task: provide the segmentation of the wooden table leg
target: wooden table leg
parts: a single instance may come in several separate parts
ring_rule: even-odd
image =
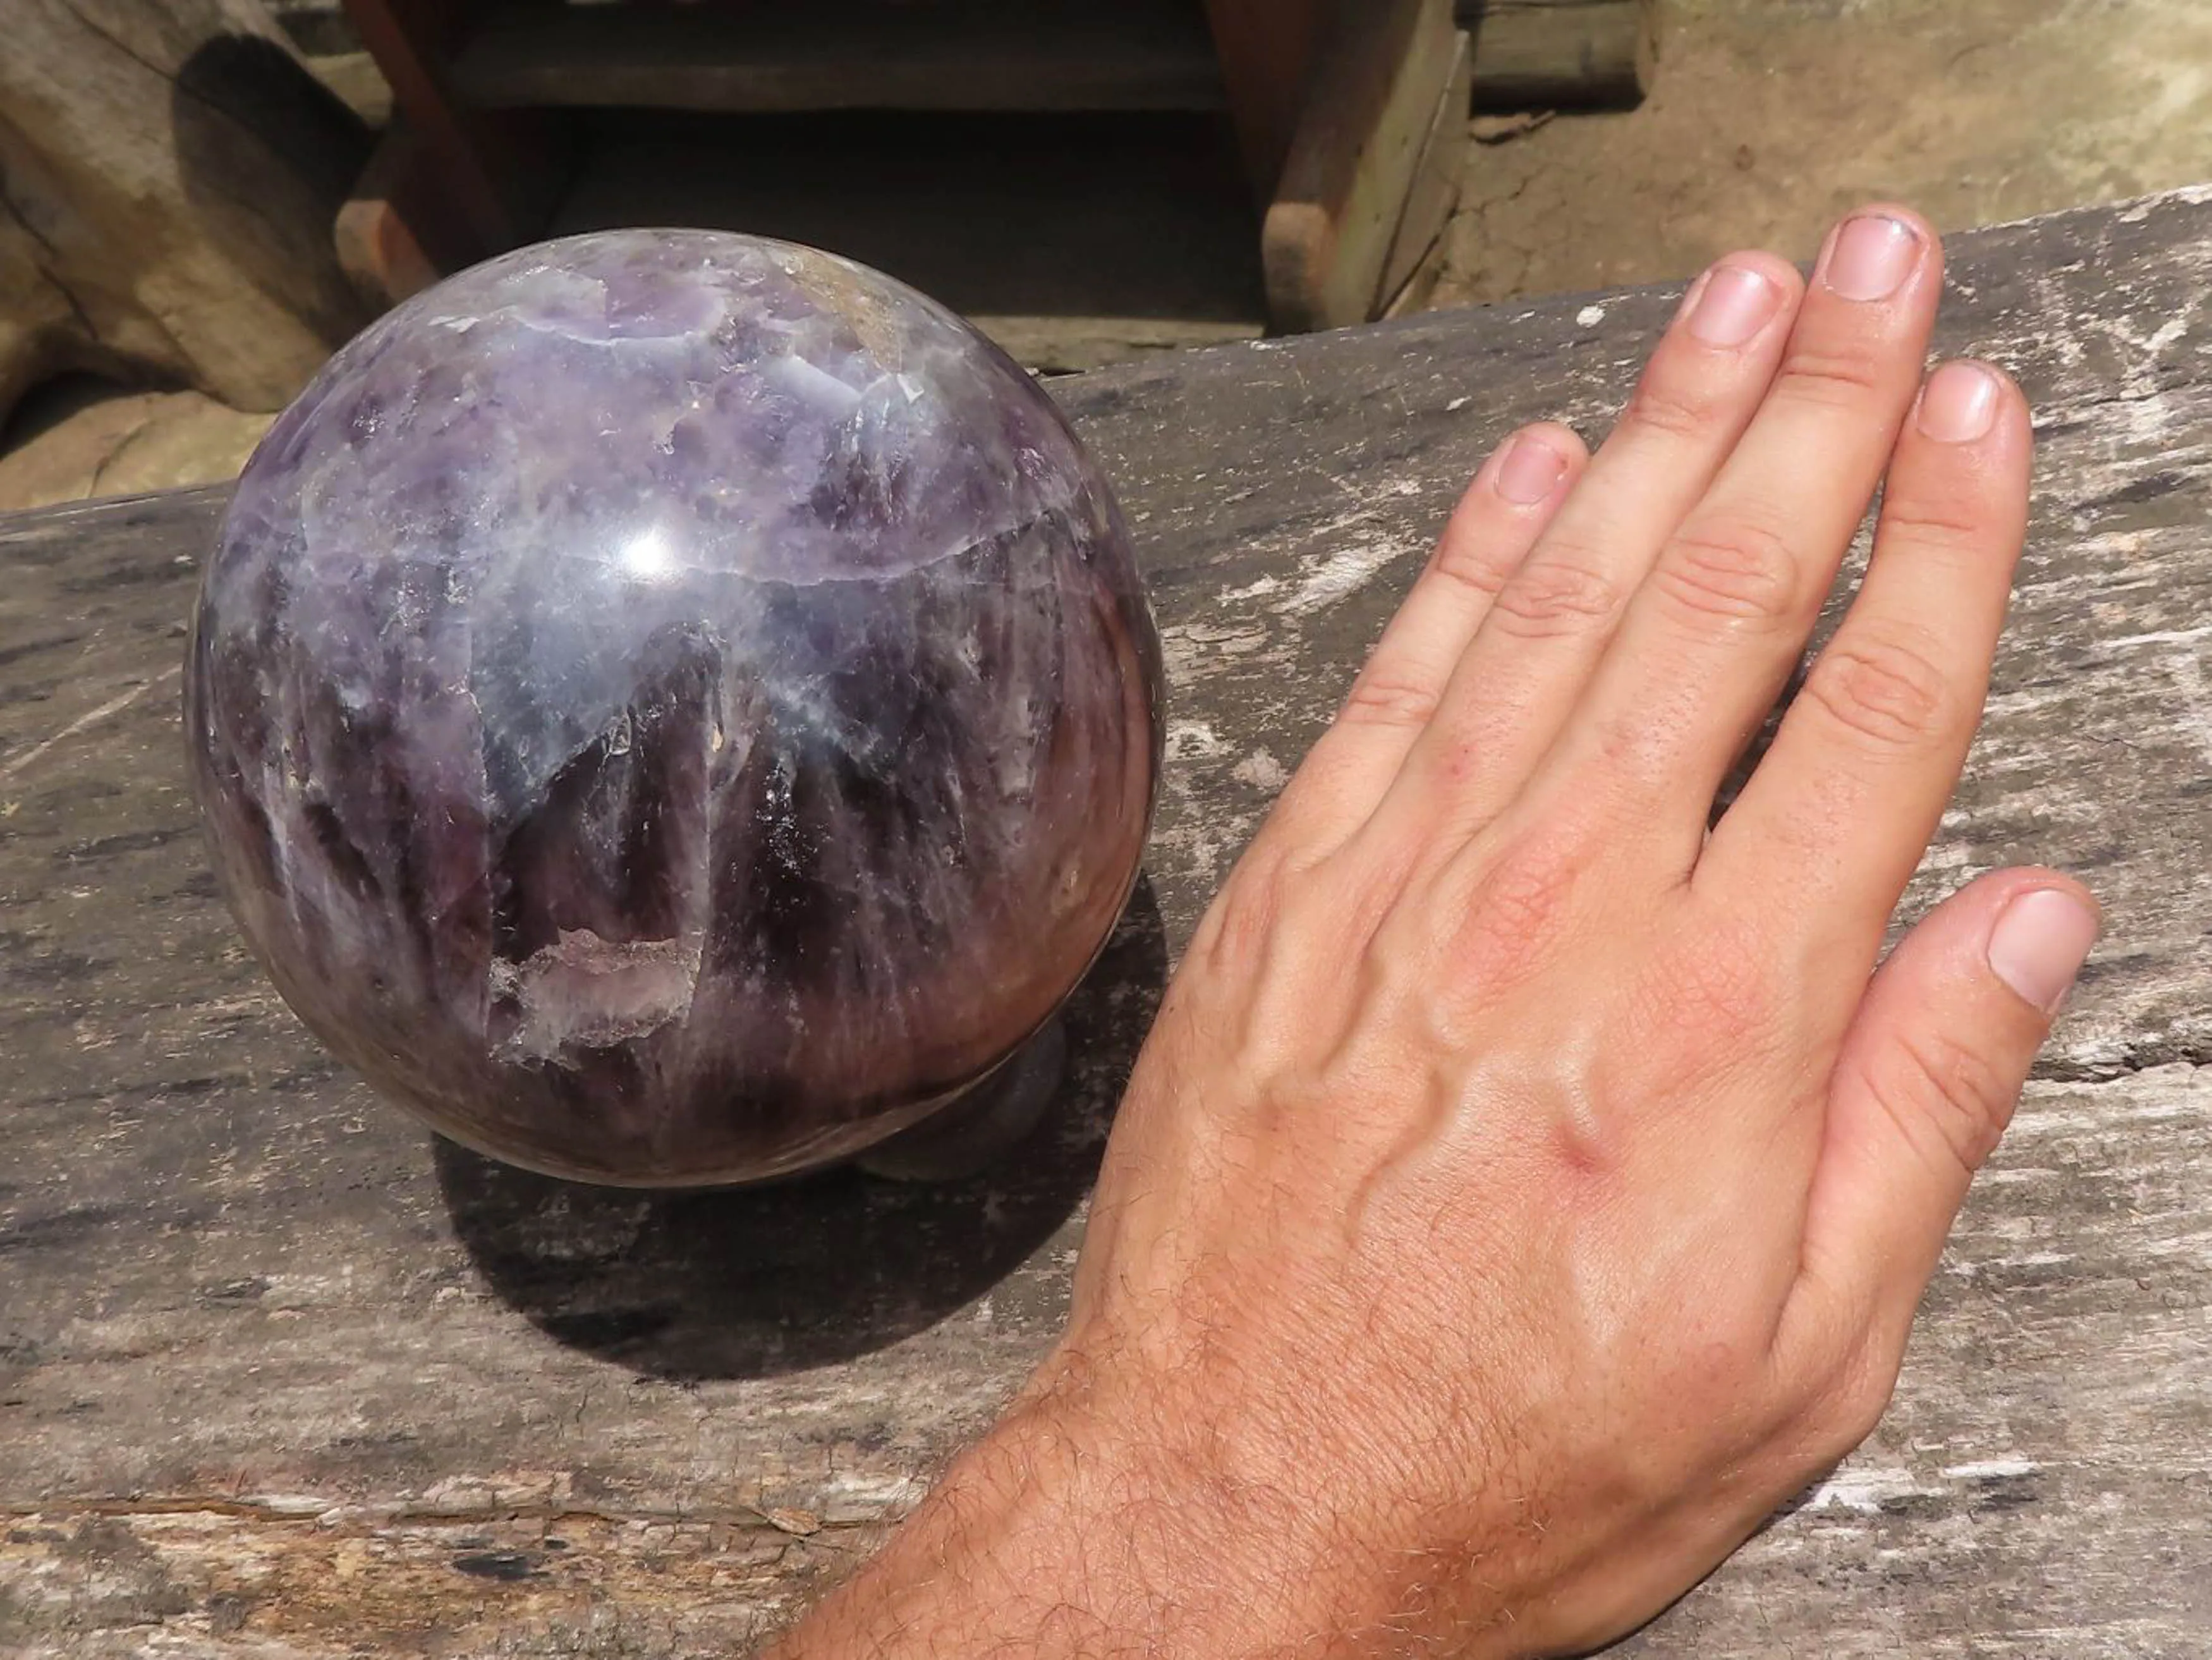
[[[343,0],[347,15],[392,90],[396,119],[339,219],[339,255],[357,286],[386,304],[404,298],[439,275],[527,240],[540,231],[568,175],[570,154],[566,124],[556,112],[473,110],[453,98],[443,69],[473,19],[466,0]]]
[[[1458,35],[1452,71],[1437,105],[1407,190],[1403,211],[1389,246],[1374,307],[1376,315],[1395,316],[1419,307],[1433,289],[1441,263],[1430,256],[1443,236],[1457,203],[1469,143],[1468,119],[1474,55],[1468,35]]]
[[[1310,331],[1367,321],[1389,298],[1382,291],[1407,207],[1431,146],[1441,101],[1466,64],[1466,45],[1452,18],[1452,0],[1347,0],[1336,11],[1320,50],[1262,229],[1262,259],[1272,320],[1278,328]]]
[[[1320,45],[1340,9],[1336,0],[1206,0],[1208,20],[1240,145],[1255,192],[1263,204],[1271,201],[1301,116]]]

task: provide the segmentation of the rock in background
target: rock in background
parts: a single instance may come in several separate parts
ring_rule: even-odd
[[[0,422],[29,387],[51,376],[76,370],[142,384],[194,389],[243,411],[279,409],[368,314],[337,266],[330,234],[334,215],[365,156],[367,136],[359,119],[317,80],[257,0],[7,0],[6,48],[0,52]]]

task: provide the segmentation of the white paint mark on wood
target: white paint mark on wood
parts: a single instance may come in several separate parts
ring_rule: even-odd
[[[1227,745],[1210,722],[1184,720],[1169,721],[1165,739],[1166,757],[1171,761],[1191,761],[1212,758],[1226,752]]]
[[[1170,685],[1181,690],[1211,678],[1241,660],[1267,655],[1269,646],[1280,644],[1264,620],[1255,618],[1229,623],[1197,623],[1169,626],[1161,630],[1162,651]]]
[[[823,1487],[826,1495],[845,1502],[872,1505],[886,1510],[917,1501],[927,1492],[927,1482],[909,1475],[886,1475],[840,1470],[828,1478]]]
[[[2103,642],[2109,649],[2118,650],[2148,645],[2184,644],[2202,641],[2212,635],[2212,623],[2182,629],[2166,630],[2112,637]]]
[[[52,736],[21,754],[0,764],[0,779],[18,775],[62,742],[125,708],[143,697],[148,691],[175,678],[181,671],[174,666],[133,687],[66,724]]]
[[[1280,591],[1284,584],[1273,575],[1267,575],[1243,586],[1224,590],[1219,597],[1224,603],[1232,603],[1265,597]]]
[[[1334,551],[1308,563],[1307,572],[1290,597],[1275,608],[1285,616],[1299,617],[1326,608],[1359,593],[1367,582],[1392,562],[1412,552],[1412,547],[1388,536],[1371,536],[1362,539],[1346,540]]]
[[[1947,1479],[1965,1481],[1985,1481],[2022,1478],[2037,1474],[2042,1467],[2038,1462],[2020,1458],[1972,1462],[1944,1468],[1941,1473]]]
[[[1873,1468],[1840,1471],[1821,1484],[1802,1508],[1814,1513],[1840,1510],[1859,1514],[1877,1514],[1887,1507],[1915,1497],[1941,1497],[1940,1491],[1920,1485],[1908,1471],[1899,1468]]]
[[[2180,652],[2166,656],[2163,665],[2175,688],[2177,697],[2173,714],[2174,725],[2193,740],[2208,763],[2212,763],[2212,686],[2208,686],[2201,658],[2193,652]]]
[[[1288,781],[1289,773],[1283,764],[1264,746],[1255,750],[1233,769],[1231,775],[1241,782],[1272,792],[1279,790]]]
[[[327,1497],[311,1494],[264,1493],[243,1495],[236,1501],[275,1516],[319,1517],[331,1507]]]

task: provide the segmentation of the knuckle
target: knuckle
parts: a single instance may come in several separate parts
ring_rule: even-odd
[[[1872,1340],[1863,1337],[1846,1348],[1815,1389],[1803,1416],[1812,1450],[1820,1463],[1829,1466],[1842,1460],[1873,1434],[1892,1401],[1898,1373],[1895,1363],[1884,1360]]]
[[[1581,556],[1556,554],[1530,561],[1502,587],[1494,601],[1492,616],[1505,632],[1522,638],[1549,638],[1589,633],[1604,626],[1615,615],[1621,599],[1618,587]]]
[[[1905,640],[1846,631],[1829,645],[1807,678],[1802,693],[1841,727],[1874,751],[1917,751],[1951,726],[1957,700],[1948,677],[1926,650]]]
[[[1831,350],[1807,345],[1792,351],[1785,360],[1776,382],[1776,395],[1819,408],[1857,408],[1880,389],[1883,378],[1883,359],[1877,350],[1844,347]]]
[[[1626,424],[1675,439],[1702,438],[1718,422],[1721,403],[1712,392],[1689,377],[1679,377],[1656,371],[1639,382],[1624,414]]]
[[[1699,616],[1729,621],[1779,621],[1793,616],[1798,608],[1799,565],[1786,536],[1763,519],[1739,517],[1723,526],[1689,526],[1679,533],[1654,572],[1659,588],[1680,607]]]
[[[1913,545],[1946,550],[1973,548],[1989,538],[1989,518],[1975,502],[1963,493],[1924,492],[1910,495],[1893,494],[1885,502],[1881,522],[1882,532],[1893,542],[1901,539]]]
[[[1259,962],[1281,915],[1289,886],[1290,864],[1287,855],[1271,843],[1263,832],[1238,861],[1204,918],[1193,942],[1192,953],[1214,967],[1233,970],[1248,968]]]
[[[1372,669],[1358,676],[1338,714],[1340,725],[1413,728],[1423,727],[1435,716],[1441,700],[1440,690],[1428,682],[1407,678],[1383,669]]]
[[[1458,949],[1465,983],[1489,989],[1519,982],[1547,960],[1563,936],[1565,919],[1585,861],[1576,842],[1562,835],[1528,837],[1504,849],[1483,872],[1460,915]]]
[[[1516,561],[1498,557],[1498,551],[1480,537],[1448,535],[1441,540],[1430,563],[1428,575],[1462,587],[1484,599],[1494,598],[1510,578]]]
[[[1983,1048],[1941,1031],[1921,1031],[1905,1033],[1861,1074],[1862,1087],[1897,1131],[1921,1158],[1946,1172],[1972,1176],[1993,1152],[2008,1119],[2016,1090],[2003,1069]]]

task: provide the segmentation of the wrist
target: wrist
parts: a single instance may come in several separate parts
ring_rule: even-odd
[[[1291,1480],[1288,1468],[1253,1468],[1239,1450],[1267,1447],[1295,1456],[1297,1444],[1267,1426],[1222,1423],[1157,1381],[1096,1372],[1075,1353],[1062,1351],[1042,1370],[988,1436],[957,1459],[882,1553],[775,1651],[775,1660],[838,1660],[859,1655],[902,1660],[959,1655],[1204,1657],[1207,1660],[1391,1654],[1429,1633],[1430,1617],[1442,1613],[1419,1558],[1328,1503],[1328,1481]],[[1461,1617],[1441,1623],[1468,1655],[1497,1653]]]
[[[1310,1524],[1193,1456],[1171,1432],[1175,1414],[1109,1408],[1079,1366],[1056,1358],[1029,1386],[989,1434],[956,1461],[881,1553],[774,1651],[775,1660],[840,1660],[860,1655],[905,1660],[958,1655],[1206,1657],[1209,1659],[1329,1652],[1318,1636],[1313,1567],[1324,1554],[1305,1541]]]
[[[1151,1588],[1133,1613],[1151,1615],[1146,1656],[1206,1656],[1210,1660],[1330,1660],[1431,1650],[1476,1660],[1515,1660],[1527,1651],[1515,1633],[1524,1528],[1502,1523],[1476,1496],[1442,1514],[1390,1499],[1406,1451],[1369,1444],[1370,1467],[1347,1467],[1341,1422],[1376,1423],[1382,1416],[1344,1402],[1257,1399],[1243,1389],[1204,1388],[1154,1365],[1094,1365],[1072,1345],[1039,1373],[1004,1426],[1018,1447],[1031,1434],[1046,1435],[1067,1460],[1054,1466],[1072,1501],[1060,1519],[1094,1544],[1111,1541],[1119,1583]],[[1437,1447],[1427,1462],[1455,1457]]]

